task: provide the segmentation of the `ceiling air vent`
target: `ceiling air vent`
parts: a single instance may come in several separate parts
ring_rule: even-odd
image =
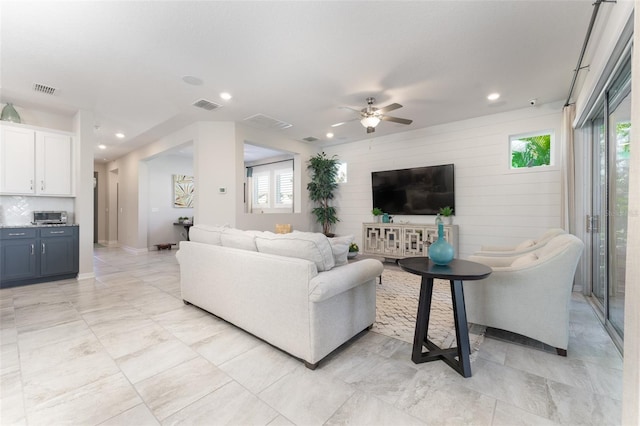
[[[248,123],[256,126],[261,128],[270,129],[278,129],[283,130],[292,127],[292,124],[284,122],[262,114],[256,114],[245,119],[244,121]]]
[[[222,106],[221,105],[207,100],[205,99],[200,99],[193,104],[193,106],[204,109],[210,111],[218,108]]]
[[[33,83],[33,90],[37,92],[46,94],[50,95],[54,95],[54,94],[57,89],[52,87],[37,83]]]
[[[311,136],[309,136],[302,139],[305,141],[310,142],[314,142],[319,140],[318,138]]]

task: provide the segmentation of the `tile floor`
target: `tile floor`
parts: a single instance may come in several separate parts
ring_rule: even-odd
[[[414,365],[410,360],[410,344],[371,332],[364,334],[323,361],[315,372],[307,369],[300,362],[232,326],[192,306],[185,306],[180,299],[178,267],[174,250],[131,255],[117,248],[96,248],[95,253],[96,279],[61,281],[1,290],[0,425],[155,425],[159,424],[304,425],[413,425],[468,424],[479,425],[620,424],[622,360],[582,295],[575,295],[572,302],[569,354],[566,358],[486,337],[472,366],[473,377],[465,380],[442,362]]]

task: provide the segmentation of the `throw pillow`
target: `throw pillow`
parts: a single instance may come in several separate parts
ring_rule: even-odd
[[[199,224],[191,227],[189,233],[189,237],[190,241],[198,242],[203,243],[215,245],[221,245],[221,235],[224,230],[229,228],[226,226],[219,226],[203,225]]]
[[[339,266],[344,265],[348,263],[348,254],[350,245],[354,239],[354,235],[349,235],[347,236],[328,238],[332,251],[334,259],[335,266]]]
[[[265,234],[256,237],[255,241],[259,252],[309,260],[315,263],[317,268],[318,272],[327,271],[333,268],[335,264],[332,250],[328,238],[324,235],[319,233],[301,232],[294,232],[287,234],[279,234],[269,235]]]

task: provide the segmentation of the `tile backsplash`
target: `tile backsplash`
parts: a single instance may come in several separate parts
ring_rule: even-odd
[[[68,214],[68,223],[74,223],[74,198],[62,197],[40,197],[18,196],[2,195],[0,198],[0,225],[10,226],[25,225],[30,224],[33,218],[33,211],[66,211]]]

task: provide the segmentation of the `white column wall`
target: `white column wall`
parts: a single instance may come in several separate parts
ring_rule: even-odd
[[[75,138],[74,142],[77,155],[75,183],[76,192],[75,205],[75,221],[79,226],[79,279],[94,277],[93,268],[93,235],[94,229],[93,181],[93,157],[95,143],[94,122],[94,117],[92,112],[82,110],[77,112],[73,120]]]
[[[237,183],[236,173],[238,166],[236,145],[235,124],[231,122],[199,122],[197,126],[197,136],[194,140],[194,170],[196,191],[195,196],[195,212],[194,219],[196,223],[209,224],[227,224],[231,226],[236,226],[236,212],[235,195],[242,183]],[[227,191],[223,194],[219,192],[220,187]]]

